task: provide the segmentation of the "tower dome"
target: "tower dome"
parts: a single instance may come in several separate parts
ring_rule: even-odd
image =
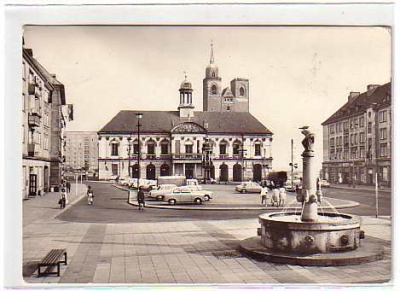
[[[181,84],[180,89],[184,89],[187,90],[187,89],[191,90],[192,88],[192,84],[188,81],[187,80],[185,75],[185,79]]]

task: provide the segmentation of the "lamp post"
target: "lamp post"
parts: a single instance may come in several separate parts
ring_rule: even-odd
[[[138,146],[138,160],[137,158],[138,166],[138,172],[137,185],[137,189],[139,192],[140,180],[141,172],[140,163],[141,153],[140,136],[140,128],[141,124],[140,123],[140,119],[142,119],[143,115],[143,114],[139,112],[136,113],[137,121],[137,128]]]
[[[130,179],[132,177],[131,172],[131,148],[132,146],[131,141],[131,137],[129,137],[128,140],[128,175]]]

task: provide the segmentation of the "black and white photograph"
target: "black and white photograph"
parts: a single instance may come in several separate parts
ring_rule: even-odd
[[[20,266],[21,285],[27,288],[109,286],[159,287],[184,286],[262,288],[277,286],[371,285],[389,289],[393,278],[393,165],[393,28],[385,25],[251,25],[191,24],[186,25],[134,24],[24,24],[20,32],[20,96],[5,97],[19,100],[16,115],[20,125],[13,134],[19,135],[17,185],[12,194],[22,207]]]

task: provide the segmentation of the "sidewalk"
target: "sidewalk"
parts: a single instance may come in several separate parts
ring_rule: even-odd
[[[385,247],[385,256],[383,260],[354,266],[330,267],[307,267],[259,262],[245,257],[236,249],[240,241],[256,235],[259,226],[258,216],[253,219],[215,220],[188,221],[148,223],[144,222],[118,223],[74,223],[62,221],[54,218],[61,210],[57,208],[58,194],[50,193],[41,198],[38,197],[24,202],[23,253],[24,266],[31,267],[25,274],[26,286],[44,287],[36,283],[65,284],[130,284],[136,286],[140,284],[150,285],[157,284],[249,284],[261,287],[265,284],[269,286],[273,284],[327,284],[380,283],[389,281],[391,269],[391,220],[385,217],[362,217],[362,228],[366,233],[367,239]],[[66,248],[68,253],[68,266],[62,265],[60,278],[53,275],[38,278],[34,266],[51,248]],[[69,207],[85,194],[85,189],[83,184],[76,198],[71,194]]]
[[[81,198],[86,195],[87,186],[83,184],[79,184],[71,183],[71,193],[67,194],[68,202],[65,209],[60,209],[58,202],[61,196],[61,192],[48,192],[42,196],[36,196],[27,200],[23,200],[23,226],[31,224],[39,220],[53,219],[56,216],[67,209]]]

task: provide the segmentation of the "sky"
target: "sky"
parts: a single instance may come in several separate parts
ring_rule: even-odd
[[[307,124],[316,135],[315,156],[318,166],[322,163],[322,123],[346,102],[350,91],[365,92],[368,84],[384,84],[391,81],[391,30],[379,27],[330,27],[224,26],[80,26],[24,26],[25,47],[33,49],[33,55],[49,72],[57,75],[57,79],[64,84],[67,103],[74,104],[74,120],[67,125],[67,130],[98,131],[121,110],[177,110],[179,102],[179,87],[186,74],[193,87],[193,101],[196,111],[202,111],[202,81],[205,76],[205,69],[210,59],[210,45],[213,41],[215,62],[219,68],[219,74],[222,79],[222,88],[228,87],[231,80],[238,77],[249,79],[250,113],[274,133],[272,142],[273,168],[277,170],[288,170],[291,156],[291,139],[294,139],[294,162],[301,165],[302,135],[299,128]]]

